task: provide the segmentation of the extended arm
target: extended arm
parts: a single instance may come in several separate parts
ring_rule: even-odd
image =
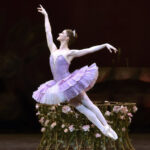
[[[87,54],[102,50],[103,48],[107,48],[112,54],[112,51],[113,49],[116,54],[117,50],[117,49],[111,45],[107,43],[105,44],[98,45],[96,46],[92,46],[92,47],[80,50],[71,50],[70,56],[74,58],[74,57],[78,57],[83,56]]]
[[[45,23],[45,28],[46,36],[48,47],[50,51],[51,52],[56,50],[57,48],[53,41],[52,31],[51,30],[51,26],[49,20],[48,15],[44,8],[43,8],[41,4],[39,8],[38,7],[38,12],[42,13],[44,15]]]

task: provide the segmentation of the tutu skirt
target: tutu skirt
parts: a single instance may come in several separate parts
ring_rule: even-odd
[[[50,105],[62,103],[66,101],[68,101],[73,98],[80,94],[83,90],[86,91],[90,90],[94,85],[98,77],[98,68],[96,64],[94,62],[93,64],[89,66],[85,66],[79,69],[78,69],[71,73],[66,77],[58,81],[52,80],[50,80],[40,85],[36,91],[34,91],[32,96],[37,102],[45,104],[50,104]]]

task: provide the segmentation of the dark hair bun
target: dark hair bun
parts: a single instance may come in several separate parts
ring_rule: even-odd
[[[68,46],[69,44],[69,46],[73,43],[74,43],[77,37],[78,37],[76,31],[75,30],[67,29],[66,30],[67,34],[69,38]]]

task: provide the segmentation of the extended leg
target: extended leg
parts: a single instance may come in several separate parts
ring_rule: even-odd
[[[94,113],[89,109],[83,105],[82,104],[75,107],[79,112],[83,114],[96,126],[97,126],[98,130],[99,129],[103,132],[104,131],[104,127],[103,126]]]
[[[92,112],[94,112],[97,117],[101,122],[104,126],[108,124],[106,120],[101,112],[98,107],[94,104],[93,103],[89,98],[85,92],[83,94],[83,98],[81,102],[82,102],[82,104],[89,108]]]

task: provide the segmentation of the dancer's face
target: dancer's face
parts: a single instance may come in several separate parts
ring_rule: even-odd
[[[59,35],[57,39],[57,40],[61,42],[62,41],[68,41],[69,39],[68,34],[67,36],[67,31],[65,29],[63,32],[59,33]]]

